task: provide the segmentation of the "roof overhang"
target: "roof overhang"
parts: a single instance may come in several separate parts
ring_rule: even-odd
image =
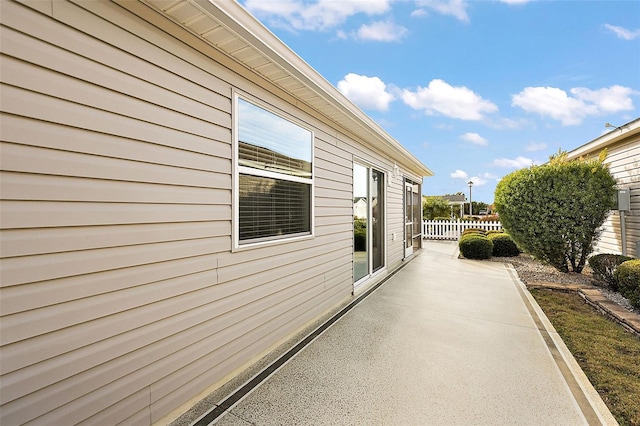
[[[196,37],[200,43],[193,43],[189,40],[180,39],[205,54],[199,45],[203,42],[216,49],[251,72],[277,87],[294,99],[299,107],[303,105],[322,117],[326,123],[389,157],[417,176],[432,176],[433,172],[340,92],[271,32],[236,1],[190,0],[142,0],[138,3],[127,0],[114,0],[122,6],[149,21],[152,10],[183,28]],[[139,8],[140,4],[146,5],[150,10]]]
[[[626,140],[636,135],[640,134],[640,118],[639,118],[617,127],[613,130],[577,148],[568,153],[568,158],[571,159],[597,154],[604,149]]]

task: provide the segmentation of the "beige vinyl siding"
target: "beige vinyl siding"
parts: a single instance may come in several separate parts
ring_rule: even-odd
[[[0,342],[1,424],[72,424],[148,424],[158,420],[206,388],[221,383],[278,344],[302,326],[350,297],[352,289],[353,210],[352,159],[360,157],[388,174],[394,163],[383,154],[363,145],[296,107],[292,100],[259,79],[251,83],[235,70],[222,66],[111,2],[32,2],[33,8],[7,0],[1,2],[2,73],[1,227]],[[232,131],[231,98],[234,88],[255,96],[312,127],[316,136],[314,166],[315,238],[232,252]],[[388,269],[403,258],[402,178],[395,178],[387,188]],[[203,45],[210,56],[226,64],[231,59]]]
[[[640,138],[636,137],[608,148],[608,153],[605,163],[609,165],[610,170],[618,182],[618,187],[630,189],[631,197],[631,206],[632,212],[626,212],[625,216],[627,252],[625,254],[629,256],[636,256],[636,242],[640,241],[640,203]],[[619,212],[613,211],[603,225],[604,230],[595,248],[596,253],[613,253],[622,254],[622,239]]]
[[[404,199],[404,185],[402,177],[392,179],[392,185],[387,188],[387,239],[388,265],[392,268],[402,261],[404,257],[404,234],[405,230]],[[395,240],[391,237],[395,233]]]

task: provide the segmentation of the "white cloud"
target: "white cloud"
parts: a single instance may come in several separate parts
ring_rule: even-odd
[[[392,0],[367,0],[347,1],[321,0],[311,3],[300,0],[246,0],[243,5],[258,18],[270,20],[270,24],[295,30],[307,30],[311,31],[324,30],[335,27],[342,24],[351,16],[361,13],[371,16],[387,13],[391,8],[390,4]]]
[[[517,106],[528,112],[532,112],[544,116],[548,116],[556,120],[561,121],[563,125],[578,125],[588,116],[594,116],[626,110],[634,109],[631,96],[638,93],[629,88],[616,85],[608,88],[593,90],[585,88],[574,88],[570,89],[571,96],[561,89],[552,87],[528,87],[519,93],[512,96],[512,106]]]
[[[475,186],[482,186],[488,183],[488,180],[484,178],[478,176],[474,176],[469,179],[473,184]]]
[[[498,178],[498,176],[491,173],[486,172],[481,174],[482,177],[489,180],[497,180]]]
[[[337,85],[337,88],[347,97],[352,101],[364,109],[371,109],[381,111],[387,111],[389,106],[390,102],[394,100],[394,96],[387,91],[387,86],[382,80],[377,77],[369,77],[352,73],[348,73]]]
[[[430,115],[440,114],[451,118],[455,118],[465,120],[483,120],[484,114],[497,111],[498,107],[492,103],[484,99],[469,89],[463,86],[454,87],[442,80],[438,79],[434,79],[429,83],[428,87],[424,88],[419,86],[415,92],[404,88],[402,94],[402,98],[405,103],[414,109],[419,110],[424,110],[425,114]]]
[[[460,136],[460,138],[469,142],[476,145],[483,146],[484,146],[488,145],[488,140],[477,133],[473,133],[469,132],[464,134]]]
[[[459,169],[454,172],[450,174],[450,177],[456,179],[461,179],[465,181],[466,184],[469,181],[473,182],[473,186],[482,186],[487,184],[491,180],[497,179],[497,176],[487,172],[483,173],[479,176],[475,176],[469,177],[467,173]]]
[[[604,27],[609,30],[613,32],[616,36],[625,40],[633,40],[640,37],[640,29],[632,30],[627,29],[623,27],[616,26],[608,24],[605,24]]]
[[[362,25],[355,34],[355,38],[362,40],[369,40],[385,42],[394,42],[399,41],[407,34],[408,30],[404,27],[396,24],[391,21],[376,21],[369,25]]]
[[[526,148],[524,149],[528,152],[533,152],[545,150],[547,148],[547,144],[543,143],[537,143],[533,142],[529,144],[528,144]]]
[[[469,22],[469,17],[466,11],[467,3],[465,0],[417,0],[416,3],[419,8],[424,8],[432,10],[440,14],[452,16],[461,21],[465,22]],[[411,16],[418,16],[418,12],[414,11]]]
[[[452,178],[459,179],[467,179],[468,177],[467,173],[461,170],[457,169],[456,171],[450,174],[451,179]]]
[[[522,156],[518,156],[518,157],[514,159],[500,158],[494,160],[493,164],[498,167],[519,169],[521,168],[528,167],[534,164],[533,160]]]

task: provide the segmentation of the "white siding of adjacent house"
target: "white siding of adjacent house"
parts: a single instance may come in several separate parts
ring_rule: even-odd
[[[99,2],[29,2],[25,5],[7,0],[0,2],[2,51],[1,246],[0,424],[151,424],[206,388],[220,382],[352,294],[352,163],[357,157],[386,172],[392,169],[393,161],[363,146],[256,84],[246,80],[114,4]],[[236,88],[256,96],[315,129],[315,238],[232,253],[232,90]],[[388,177],[388,271],[399,265],[403,257],[402,179]]]
[[[625,217],[627,246],[626,255],[636,257],[635,247],[640,238],[640,135],[631,139],[607,148],[608,154],[605,161],[609,166],[610,170],[618,182],[618,187],[630,189],[631,199],[631,212],[626,212]],[[614,210],[603,226],[604,230],[595,248],[595,253],[609,253],[622,254],[622,241],[620,221],[620,214]]]

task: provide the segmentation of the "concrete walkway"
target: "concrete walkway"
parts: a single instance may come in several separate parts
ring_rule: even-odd
[[[429,242],[421,254],[343,317],[217,421],[219,425],[554,425],[615,424],[614,420],[556,334],[511,268],[500,263],[463,260],[457,258],[456,244],[448,242]]]

